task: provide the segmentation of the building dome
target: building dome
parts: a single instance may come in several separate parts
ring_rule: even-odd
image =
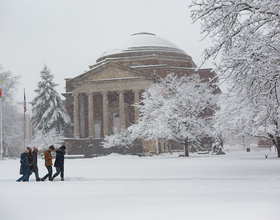
[[[188,56],[184,51],[171,42],[163,38],[159,37],[152,33],[142,32],[140,33],[136,33],[131,35],[129,39],[122,48],[118,49],[109,50],[103,53],[102,56],[96,61],[98,62],[102,61],[107,58],[116,58],[136,56],[159,55],[178,56],[182,57],[183,56]]]

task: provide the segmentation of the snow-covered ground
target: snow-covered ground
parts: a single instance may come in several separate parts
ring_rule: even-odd
[[[250,219],[254,220],[263,219],[280,219],[280,162],[275,151],[251,149],[251,152],[247,152],[240,147],[226,147],[226,155],[211,155],[191,154],[189,158],[181,157],[177,155],[166,155],[149,157],[123,156],[114,154],[108,156],[89,159],[65,159],[65,181],[61,182],[59,178],[52,182],[36,182],[33,174],[28,182],[15,182],[19,175],[19,159],[7,159],[0,162],[0,220],[62,219],[70,220],[75,219],[121,219],[175,219],[221,219],[225,220],[232,219]],[[42,159],[38,159],[39,171],[41,178],[47,172]],[[264,155],[269,155],[267,160]]]

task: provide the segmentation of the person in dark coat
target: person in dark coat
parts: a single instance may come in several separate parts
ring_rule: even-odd
[[[22,174],[22,178],[21,176],[17,181],[18,182],[24,181],[28,182],[29,181],[29,177],[31,174],[31,172],[28,166],[28,162],[29,150],[27,149],[21,154],[20,165],[21,163],[20,170],[20,174]]]
[[[61,181],[64,181],[64,157],[66,148],[65,146],[61,146],[60,148],[56,150],[56,159],[54,165],[55,168],[56,166],[56,172],[53,176],[53,179],[59,175],[61,172]]]
[[[33,151],[32,152],[30,151],[31,156],[31,160],[32,162],[30,168],[30,169],[35,175],[37,183],[39,181],[40,181],[38,169],[37,163],[37,159],[38,149],[35,147],[33,147]],[[32,176],[32,173],[31,174]]]
[[[28,161],[28,165],[30,169],[30,171],[33,165],[32,150],[32,148],[31,147],[27,147],[28,152],[29,150]]]
[[[29,175],[32,175],[33,159],[32,156],[32,148],[28,147],[27,148],[28,152],[29,150],[28,159],[28,167],[31,172],[31,174]],[[25,181],[29,181],[29,177],[31,177],[29,176],[24,179],[22,180]]]

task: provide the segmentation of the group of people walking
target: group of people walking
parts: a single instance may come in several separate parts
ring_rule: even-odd
[[[61,181],[64,181],[64,157],[66,148],[64,145],[62,146],[55,150],[54,145],[51,145],[44,153],[45,165],[47,169],[48,173],[42,178],[39,178],[39,175],[37,163],[37,159],[38,149],[35,147],[32,148],[28,147],[24,151],[21,155],[20,160],[20,173],[22,176],[16,181],[19,182],[27,182],[29,181],[29,177],[34,173],[36,178],[36,181],[45,181],[48,177],[49,181],[52,181],[60,174],[61,178]],[[56,173],[52,176],[53,171],[52,170],[52,159],[55,157],[51,154],[54,149],[56,153],[56,159],[54,165],[55,168],[56,166]]]

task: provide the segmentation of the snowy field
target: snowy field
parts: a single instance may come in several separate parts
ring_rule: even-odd
[[[0,220],[31,220],[40,219],[46,220],[57,219],[61,220],[108,219],[117,220],[134,219],[170,219],[174,220],[181,219],[221,219],[225,220],[232,219],[267,220],[280,219],[280,162],[275,151],[251,149],[249,153],[240,148],[229,148],[225,155],[215,156],[211,155],[191,154],[189,158],[179,157],[177,155],[145,157],[113,155],[90,159],[65,159],[65,182],[61,182],[59,177],[53,182],[36,182],[33,174],[28,182],[15,182],[19,176],[19,159],[7,159],[0,162]],[[46,174],[46,169],[40,157],[38,161],[40,177]],[[264,155],[269,155],[267,160]]]

